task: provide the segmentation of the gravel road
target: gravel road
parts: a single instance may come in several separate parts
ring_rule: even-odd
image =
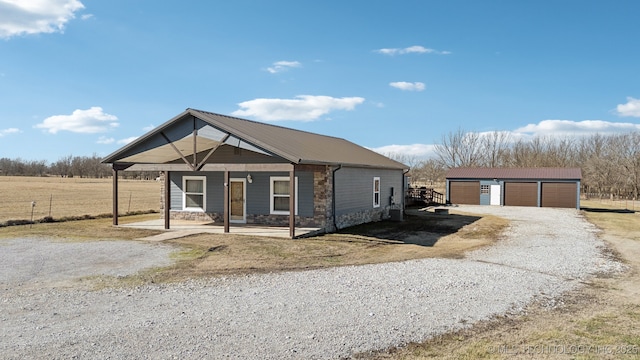
[[[77,287],[34,287],[23,283],[45,283],[50,274],[41,270],[32,279],[20,270],[25,248],[19,241],[0,241],[1,261],[9,259],[11,266],[3,266],[0,281],[0,354],[6,358],[102,358],[107,359],[150,358],[331,359],[345,357],[360,352],[400,345],[464,327],[499,314],[520,312],[531,301],[552,299],[597,273],[619,271],[623,266],[603,254],[604,244],[596,237],[597,229],[585,221],[576,210],[557,209],[481,207],[467,206],[462,208],[465,212],[492,213],[512,220],[507,238],[492,247],[473,252],[464,259],[430,259],[383,264],[191,281],[175,284],[148,285],[130,289],[110,289],[87,291]],[[159,263],[166,262],[169,248],[160,244],[145,244],[137,242],[111,242],[145,247]],[[95,253],[94,246],[107,242],[83,243],[61,259]],[[47,241],[40,240],[29,243],[27,247],[49,246]],[[138,271],[141,262],[127,270],[120,268],[116,272]],[[126,258],[127,249],[120,248],[116,251]],[[133,257],[141,261],[148,256],[138,254]]]

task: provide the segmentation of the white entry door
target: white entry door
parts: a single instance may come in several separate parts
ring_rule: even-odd
[[[499,185],[491,185],[490,188],[490,205],[501,205],[501,186]]]

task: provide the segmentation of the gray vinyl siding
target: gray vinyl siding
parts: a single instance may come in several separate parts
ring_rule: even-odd
[[[230,163],[287,163],[285,160],[277,156],[271,156],[262,154],[244,149],[237,148],[227,145],[223,145],[215,151],[208,161],[208,162],[213,163],[232,164]]]
[[[207,176],[206,201],[206,213],[222,213],[224,209],[224,191],[223,184],[225,175],[221,172],[170,172],[171,184],[171,210],[183,210],[183,203],[182,180],[183,176]],[[252,183],[245,182],[246,186],[246,206],[247,214],[260,215],[270,215],[270,176],[289,176],[289,172],[251,172]],[[297,172],[298,182],[298,212],[300,216],[312,217],[314,213],[314,185],[312,172]],[[230,172],[230,178],[240,178],[247,179],[248,172]]]
[[[182,173],[172,172],[170,174],[170,210],[182,210],[183,206],[182,179]]]
[[[267,215],[270,214],[270,177],[277,176],[289,177],[289,172],[260,172],[256,173],[251,173],[253,180],[253,184],[247,184],[247,214]],[[296,172],[296,177],[298,177],[298,216],[312,217],[314,214],[314,206],[313,201],[314,197],[313,180],[313,172]],[[241,178],[242,173],[238,173]],[[247,174],[244,174],[245,179]]]
[[[183,210],[183,176],[206,176],[206,212],[223,212],[223,198],[224,194],[222,186],[224,177],[223,173],[219,172],[170,172],[171,186],[171,203],[170,210]]]
[[[221,145],[207,161],[208,163],[225,164],[241,164],[248,163],[246,164],[273,163],[289,163],[280,157],[262,154],[252,151],[246,149],[242,149],[227,145]],[[209,151],[198,153],[198,159],[200,160],[204,158]],[[185,162],[181,159],[177,159],[171,162],[173,164],[181,164]],[[187,159],[191,160],[193,156],[189,155]]]
[[[403,201],[403,172],[400,170],[376,169],[366,168],[344,167],[335,172],[335,186],[336,216],[367,210],[373,209],[373,181],[374,177],[380,177],[380,209],[384,209],[390,207],[391,188],[394,187],[394,195],[396,204],[401,205]]]

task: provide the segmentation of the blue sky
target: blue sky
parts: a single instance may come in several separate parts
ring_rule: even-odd
[[[640,130],[640,1],[539,0],[533,1],[378,1],[284,1],[28,0],[0,0],[0,157],[55,161],[64,156],[106,155],[190,107],[343,138],[385,153],[396,152],[425,158],[444,134],[461,129],[477,132],[506,131],[521,137],[542,136],[572,136]]]

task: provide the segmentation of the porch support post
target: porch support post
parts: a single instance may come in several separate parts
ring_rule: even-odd
[[[112,167],[113,185],[113,191],[112,189],[113,195],[113,225],[116,226],[118,225],[118,171],[114,164]]]
[[[296,217],[295,206],[296,202],[295,195],[296,194],[295,187],[295,164],[292,165],[289,176],[290,177],[289,188],[289,195],[290,199],[289,208],[289,222],[290,238],[295,238],[295,215]]]
[[[229,233],[229,223],[230,211],[229,207],[230,189],[230,171],[224,171],[224,190],[223,203],[224,201],[223,210],[224,233]]]
[[[165,171],[164,174],[164,229],[170,229],[170,212],[171,196],[170,183],[171,185],[170,176],[170,171]]]

